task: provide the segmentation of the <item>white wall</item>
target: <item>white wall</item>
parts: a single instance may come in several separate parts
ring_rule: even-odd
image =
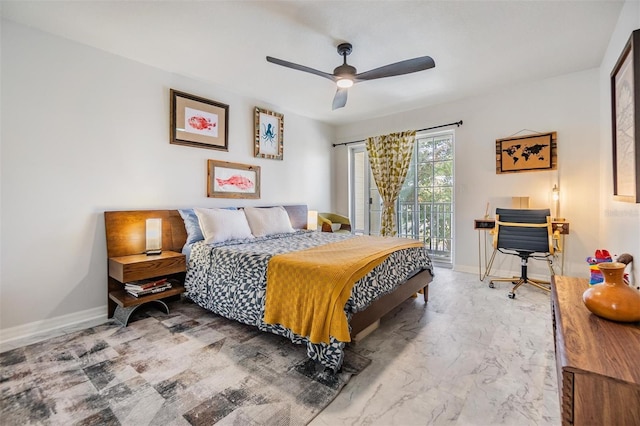
[[[238,96],[219,87],[156,69],[79,44],[2,20],[2,53],[1,238],[0,326],[3,341],[21,332],[32,332],[90,316],[106,318],[107,266],[103,216],[105,210],[306,203],[313,209],[330,209],[330,188],[317,182],[329,182],[332,168],[330,143],[334,140],[334,128],[297,115],[278,106]],[[210,150],[169,144],[169,88],[180,90],[230,105],[229,116],[229,152]],[[262,196],[260,200],[211,199],[206,197],[206,159],[215,159],[262,166]],[[285,113],[284,161],[253,158],[253,110],[256,105]]]
[[[594,69],[497,91],[490,94],[339,127],[337,133],[339,141],[357,140],[369,136],[403,130],[423,128],[463,120],[464,124],[455,130],[455,236],[454,267],[458,270],[478,273],[478,234],[473,229],[473,220],[483,217],[488,201],[492,212],[498,207],[510,207],[512,196],[530,196],[532,209],[551,207],[551,188],[558,181],[561,189],[561,215],[570,221],[570,234],[566,240],[566,259],[564,273],[568,275],[588,276],[585,258],[600,246],[597,235],[600,208],[598,195],[601,160],[598,155],[600,145],[598,71]],[[557,131],[559,171],[547,171],[513,174],[496,174],[495,140],[517,134],[528,134],[524,129],[540,132]],[[348,195],[342,183],[336,189],[335,201],[337,210],[348,210]],[[497,265],[497,269],[519,271],[518,260],[513,256],[502,256]],[[336,170],[346,170],[347,148],[336,148]],[[533,262],[531,266],[532,273],[546,273],[545,268]],[[346,171],[339,179],[346,179]]]
[[[618,202],[613,200],[612,129],[611,112],[610,74],[633,30],[640,29],[640,2],[634,1],[627,1],[623,7],[619,19],[600,67],[599,83],[601,100],[600,105],[600,119],[601,127],[599,151],[603,166],[601,170],[600,181],[601,190],[600,194],[601,206],[599,217],[601,225],[599,237],[602,247],[618,254],[629,253],[633,255],[635,260],[631,265],[632,276],[636,287],[640,281],[640,204]]]

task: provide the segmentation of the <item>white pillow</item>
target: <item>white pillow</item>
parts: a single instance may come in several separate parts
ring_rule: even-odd
[[[252,233],[255,237],[259,237],[282,233],[291,233],[295,232],[291,225],[289,217],[284,207],[280,206],[279,207],[263,208],[245,207],[244,210],[248,223]]]
[[[211,208],[212,209],[202,208],[193,208],[198,219],[204,238],[206,244],[214,243],[237,239],[244,239],[253,237],[244,213],[240,210],[234,210]]]

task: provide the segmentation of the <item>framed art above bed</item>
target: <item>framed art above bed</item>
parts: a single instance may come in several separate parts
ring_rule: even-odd
[[[229,106],[215,101],[170,89],[170,143],[219,150],[228,151],[228,132]]]
[[[260,199],[260,167],[251,165],[213,160],[208,160],[207,189],[207,196],[215,198],[235,198]]]
[[[280,160],[283,160],[283,145],[284,123],[284,118],[283,114],[256,107],[254,116],[255,134],[254,153],[255,157]]]

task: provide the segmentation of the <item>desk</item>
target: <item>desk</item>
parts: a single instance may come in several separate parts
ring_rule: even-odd
[[[486,218],[482,219],[474,219],[474,229],[478,231],[478,245],[479,267],[479,275],[480,281],[483,281],[489,273],[487,266],[488,266],[486,245],[487,235],[487,231],[492,231],[495,227],[495,219],[491,218]],[[569,235],[570,223],[565,221],[552,221],[552,228],[554,233],[558,233],[561,239],[561,246],[555,251],[562,253],[561,268],[561,276],[564,272],[564,257],[565,235]],[[484,244],[481,242],[484,236]],[[481,261],[484,256],[484,263]]]

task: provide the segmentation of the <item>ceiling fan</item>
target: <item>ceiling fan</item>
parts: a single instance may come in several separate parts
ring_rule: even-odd
[[[334,81],[338,87],[333,100],[332,109],[334,110],[345,106],[347,99],[347,89],[357,82],[365,81],[394,76],[412,73],[429,69],[435,67],[435,62],[430,56],[424,56],[406,60],[390,64],[361,73],[357,73],[357,69],[347,63],[347,57],[352,51],[352,45],[349,43],[342,43],[337,46],[337,51],[343,58],[343,64],[335,68],[332,74],[317,70],[309,67],[286,61],[268,56],[266,58],[268,62],[317,75]]]

